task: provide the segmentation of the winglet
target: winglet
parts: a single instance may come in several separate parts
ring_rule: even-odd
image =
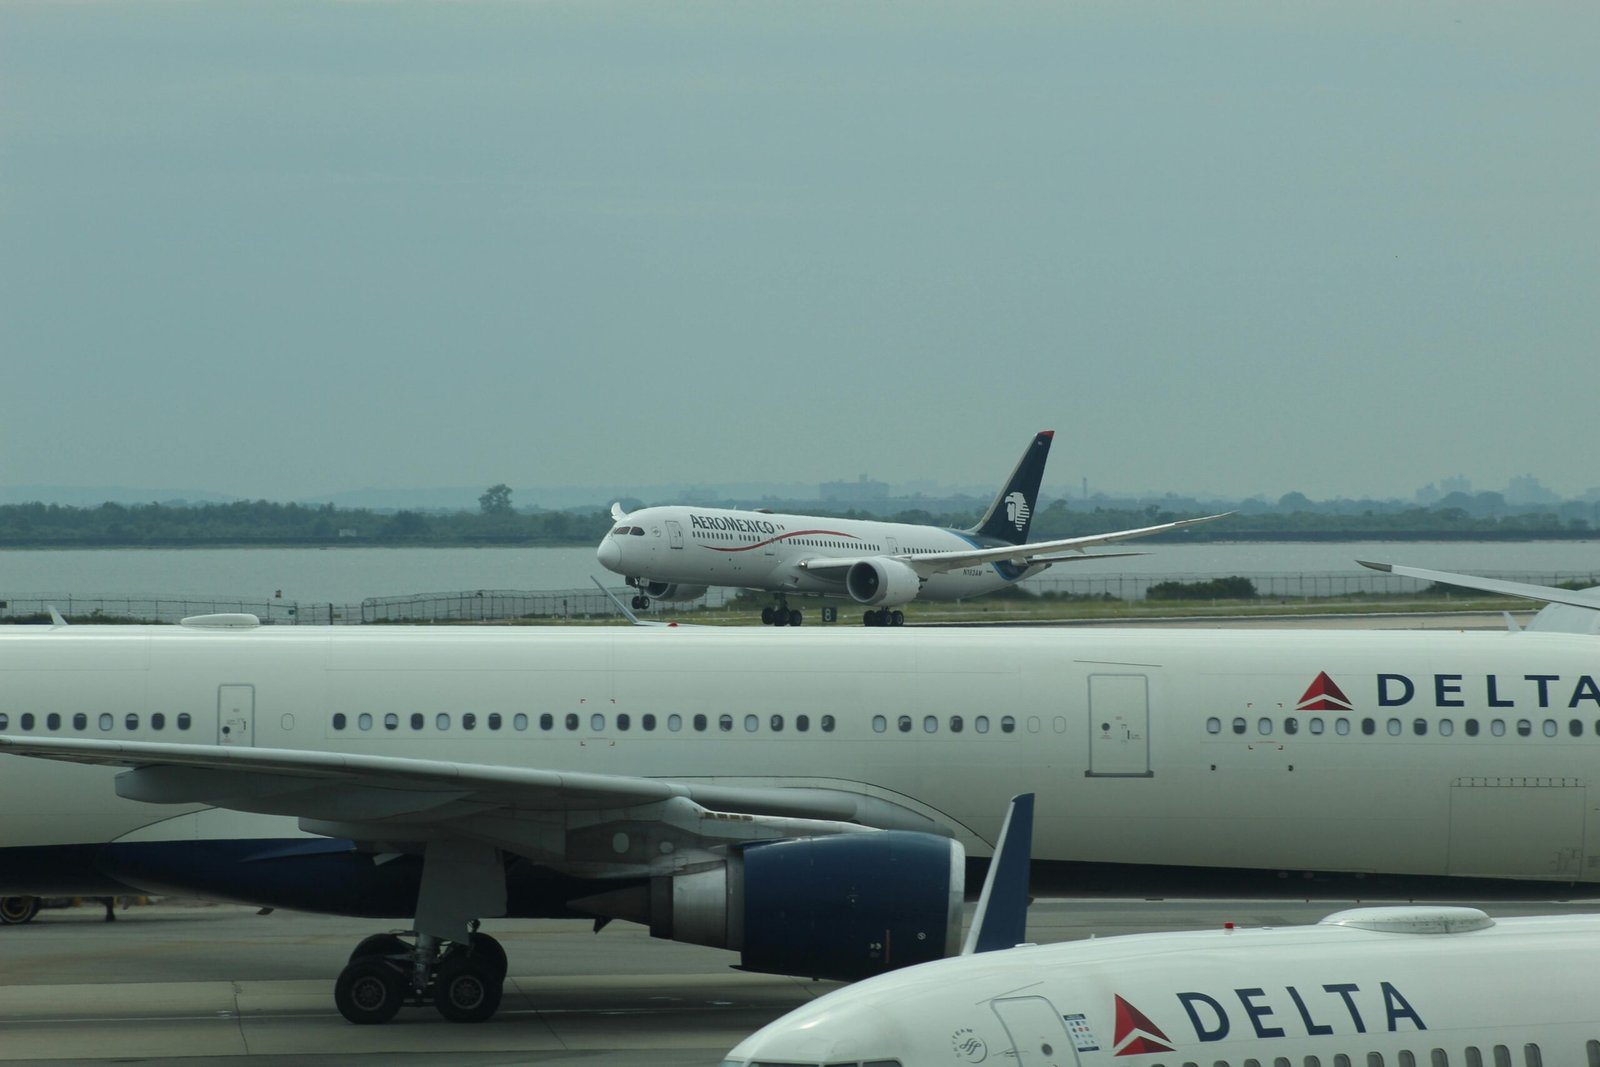
[[[604,595],[606,595],[631,624],[636,626],[645,625],[633,612],[596,577],[591,574],[591,579]]]
[[[965,955],[1014,947],[1025,940],[1034,802],[1034,794],[1028,793],[1014,797],[1002,828],[967,938],[960,954]]]
[[[52,624],[52,629],[66,628],[69,624],[66,619],[62,616],[54,605],[49,605],[48,609]]]
[[[1600,590],[1592,589],[1572,590],[1392,564],[1357,560],[1358,564],[1373,570],[1435,583],[1452,585],[1497,594],[1586,609],[1600,612]]]

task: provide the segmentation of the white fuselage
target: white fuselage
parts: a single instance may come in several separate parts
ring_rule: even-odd
[[[843,571],[811,572],[801,565],[813,559],[914,556],[974,549],[982,543],[953,530],[923,525],[681,506],[643,508],[627,516],[603,541],[596,556],[606,568],[626,576],[688,586],[727,586],[791,593],[844,595]],[[956,600],[990,593],[1046,568],[1042,565],[1023,569],[1004,564],[982,563],[931,575],[918,593],[918,599]],[[617,534],[617,528],[641,532]]]
[[[1197,1065],[1498,1065],[1579,1067],[1600,1057],[1600,1010],[1592,994],[1592,961],[1600,946],[1600,915],[1501,919],[1486,928],[1448,933],[1401,933],[1339,925],[1135,935],[1023,948],[937,961],[877,977],[828,994],[762,1029],[731,1052],[723,1067],[775,1062],[791,1067],[846,1063],[913,1065],[999,1062],[1025,1067],[1176,1067]]]
[[[1600,756],[1600,699],[1592,636],[1524,633],[942,629],[909,630],[294,628],[219,633],[179,627],[0,628],[0,733],[325,750],[755,786],[819,786],[877,797],[930,818],[985,855],[1012,794],[1037,793],[1034,858],[1105,863],[1600,881],[1600,819],[1590,818]],[[294,820],[144,804],[115,796],[109,769],[0,756],[0,893],[36,890],[3,849],[111,841],[296,836]]]

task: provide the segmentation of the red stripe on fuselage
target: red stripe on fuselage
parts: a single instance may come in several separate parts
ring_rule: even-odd
[[[796,537],[824,535],[845,538],[856,541],[860,541],[859,537],[838,531],[817,529],[792,532],[745,546],[724,548],[719,546],[707,545],[702,546],[714,551],[725,552],[741,552],[755,549]]]

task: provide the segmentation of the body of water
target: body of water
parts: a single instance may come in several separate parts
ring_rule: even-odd
[[[567,548],[436,548],[0,550],[0,599],[39,596],[169,597],[270,599],[279,593],[287,601],[353,604],[367,598],[466,590],[589,590],[591,574],[613,587],[622,579],[598,566],[592,546]],[[1476,542],[1407,542],[1150,545],[1141,556],[1058,564],[1030,583],[1121,575],[1208,577],[1235,575],[1359,573],[1358,559],[1485,574],[1527,576],[1600,572],[1600,541]]]

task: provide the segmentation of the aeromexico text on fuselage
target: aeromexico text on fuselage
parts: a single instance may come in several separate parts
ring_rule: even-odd
[[[1600,684],[1593,675],[1530,674],[1506,676],[1495,674],[1479,675],[1448,673],[1414,676],[1402,673],[1378,673],[1374,680],[1377,707],[1394,708],[1430,702],[1439,709],[1466,708],[1475,697],[1483,697],[1484,707],[1512,709],[1522,707],[1575,709],[1589,705],[1600,712]],[[1309,690],[1296,707],[1302,711],[1348,711],[1353,709],[1336,689],[1331,693],[1316,693]]]
[[[748,533],[775,534],[781,531],[782,527],[770,521],[699,515],[691,512],[689,518],[692,526],[697,529],[707,529]],[[853,536],[845,534],[839,536]]]

